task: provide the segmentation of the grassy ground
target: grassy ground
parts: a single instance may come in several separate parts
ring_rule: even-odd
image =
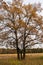
[[[22,60],[18,61],[20,60],[17,60],[17,55],[15,54],[0,54],[0,65],[43,65],[43,53],[39,53],[35,54],[26,54],[26,59],[21,61]]]

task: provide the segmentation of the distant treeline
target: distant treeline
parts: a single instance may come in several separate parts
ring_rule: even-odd
[[[16,53],[16,49],[0,49],[0,54],[12,54]]]
[[[17,53],[17,50],[15,49],[0,49],[0,54],[13,54]],[[36,49],[26,49],[26,53],[43,53],[43,49],[38,49],[40,48]]]
[[[26,49],[26,53],[43,53],[43,49],[42,48],[39,48],[35,49]]]

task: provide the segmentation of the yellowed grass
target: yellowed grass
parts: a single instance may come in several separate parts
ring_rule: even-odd
[[[24,60],[18,60],[17,58],[17,54],[0,54],[0,65],[43,65],[43,53],[36,53],[38,54],[34,53],[36,54],[32,53],[34,54],[30,53],[32,54],[26,54],[26,59]]]

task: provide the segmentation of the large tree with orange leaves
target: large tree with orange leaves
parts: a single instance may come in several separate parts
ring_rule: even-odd
[[[9,6],[6,2],[2,1],[1,4],[0,12],[3,12],[1,13],[0,14],[0,25],[1,23],[0,27],[0,31],[1,31],[0,35],[0,39],[3,43],[3,40],[6,45],[8,48],[8,44],[11,48],[12,46],[15,47],[17,50],[17,55],[18,59],[25,59],[25,50],[26,48],[30,48],[32,46],[36,44],[41,43],[43,42],[43,33],[42,35],[43,29],[43,18],[42,20],[43,17],[40,15],[38,15],[38,12],[41,12],[42,9],[40,4],[35,5],[37,4],[33,5],[32,4],[24,5],[21,3],[24,1],[18,0],[13,0],[13,1]],[[19,55],[20,53],[21,55],[22,56]]]

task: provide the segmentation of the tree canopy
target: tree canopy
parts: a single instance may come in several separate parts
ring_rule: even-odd
[[[26,48],[30,48],[32,46],[36,44],[40,44],[43,43],[43,16],[39,15],[38,16],[38,12],[41,12],[42,10],[41,5],[39,4],[35,5],[37,4],[33,4],[23,5],[22,2],[24,1],[18,0],[13,0],[11,4],[8,5],[6,2],[2,1],[1,0],[1,4],[0,7],[1,5],[0,12],[0,39],[1,45],[5,45],[6,47],[11,46],[9,47],[14,48],[19,49],[17,48],[24,50],[24,53]]]

